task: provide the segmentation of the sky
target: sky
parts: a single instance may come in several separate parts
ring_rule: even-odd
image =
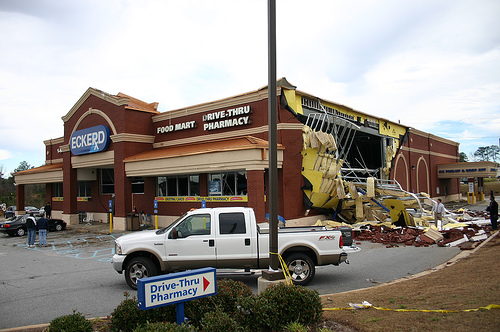
[[[6,178],[24,161],[35,167],[45,163],[45,140],[63,137],[62,119],[90,86],[114,95],[121,92],[149,103],[157,101],[162,112],[229,97],[266,86],[268,77],[267,0],[0,0],[0,170]],[[299,90],[346,106],[460,143],[459,150],[469,156],[480,147],[500,144],[500,0],[424,0],[412,1],[390,0],[277,0],[277,78],[284,77]]]

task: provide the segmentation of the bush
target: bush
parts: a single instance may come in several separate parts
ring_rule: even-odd
[[[280,283],[270,287],[263,292],[256,299],[248,299],[241,302],[241,311],[238,318],[246,327],[254,326],[258,329],[279,330],[283,330],[289,323],[294,322],[307,326],[318,323],[322,317],[322,306],[318,291],[310,290],[302,286],[290,285]]]
[[[137,327],[133,332],[190,332],[194,330],[186,325],[179,325],[175,323],[169,322],[165,323],[159,322],[149,323],[148,321],[148,323],[142,326]]]
[[[128,332],[132,331],[139,326],[146,323],[146,316],[143,311],[138,308],[138,300],[134,297],[129,300],[129,293],[125,292],[126,299],[120,303],[120,305],[115,309],[111,315],[111,331],[117,331]]]
[[[232,316],[236,313],[238,303],[242,298],[253,297],[253,294],[250,288],[242,282],[229,279],[222,279],[217,281],[217,295],[201,298],[191,301],[185,303],[185,313],[190,323],[197,327],[201,327],[201,323],[206,313],[213,312],[220,310]]]
[[[92,332],[93,330],[92,323],[85,318],[82,314],[78,312],[74,312],[73,314],[59,317],[51,321],[49,327],[49,332],[71,332],[75,331],[82,332]]]
[[[174,305],[168,305],[166,306],[158,307],[156,308],[147,310],[143,312],[144,317],[146,321],[151,322],[168,322],[175,323],[176,321],[176,306]]]
[[[209,312],[205,314],[201,321],[201,330],[205,332],[216,332],[225,331],[229,332],[242,330],[239,324],[235,320],[231,318],[229,314],[220,310],[217,310],[213,312]]]
[[[253,296],[251,289],[245,284],[239,281],[235,281],[231,279],[222,279],[218,281],[217,288],[218,291],[215,297],[217,303],[225,312],[230,314],[234,313],[237,309],[237,303],[239,299]]]

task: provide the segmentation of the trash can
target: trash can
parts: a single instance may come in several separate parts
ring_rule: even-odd
[[[336,227],[336,229],[342,232],[343,244],[345,246],[352,246],[353,242],[353,232],[351,227],[345,226],[339,226],[341,227]]]
[[[127,230],[133,231],[137,230],[141,230],[140,229],[139,217],[138,214],[133,213],[129,213],[127,216]]]

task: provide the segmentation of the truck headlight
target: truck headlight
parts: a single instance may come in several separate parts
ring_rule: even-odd
[[[120,244],[115,241],[115,254],[121,255],[122,253],[122,249],[120,245]]]

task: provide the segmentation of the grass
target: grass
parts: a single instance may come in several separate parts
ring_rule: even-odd
[[[408,309],[460,311],[447,313],[429,312],[410,312],[377,310],[373,308],[353,310],[325,311],[324,316],[327,320],[334,321],[349,327],[354,331],[439,331],[446,330],[455,332],[484,331],[497,331],[500,324],[500,309],[483,310],[466,312],[461,310],[475,309],[493,304],[500,305],[500,259],[500,239],[498,235],[468,257],[446,267],[416,278],[411,278],[399,282],[376,286],[361,290],[337,294],[333,294],[323,297],[324,307],[337,308],[345,308],[350,303],[370,302],[373,306],[394,309]]]

